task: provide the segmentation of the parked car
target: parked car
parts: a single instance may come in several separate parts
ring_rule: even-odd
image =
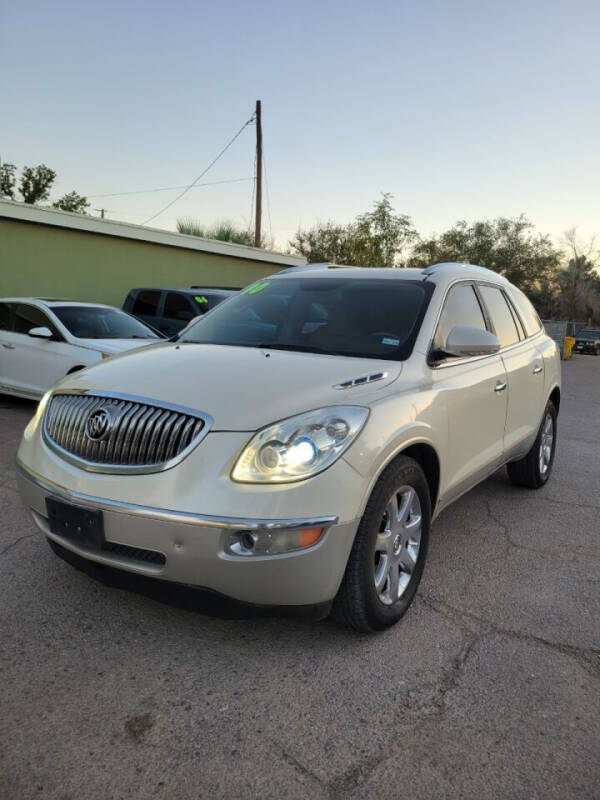
[[[114,354],[162,340],[162,336],[130,315],[112,306],[34,298],[0,298],[0,392],[38,400],[48,388],[66,375],[96,363]]]
[[[334,605],[342,619],[359,630],[371,631],[395,624],[412,602],[425,565],[431,521],[448,505],[506,463],[512,483],[534,489],[545,486],[553,467],[561,386],[559,353],[526,297],[497,273],[464,264],[440,264],[427,269],[290,269],[252,285],[190,327],[178,340],[105,362],[77,376],[69,376],[44,397],[19,446],[17,466],[21,495],[34,520],[58,553],[166,580],[203,587],[243,601],[264,605],[313,606],[323,615]]]
[[[600,354],[600,330],[594,329],[581,329],[576,335],[574,348],[576,352],[585,353],[590,353],[596,356]]]
[[[176,335],[195,318],[202,315],[238,292],[234,289],[193,287],[189,289],[173,288],[162,289],[150,288],[135,288],[129,292],[123,306],[124,310],[131,313],[142,321],[156,328],[168,337]]]

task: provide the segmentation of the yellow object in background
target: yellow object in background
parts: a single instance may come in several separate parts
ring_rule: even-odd
[[[564,346],[563,359],[566,360],[570,359],[572,355],[572,351],[575,343],[575,338],[570,336],[566,336],[564,340]]]

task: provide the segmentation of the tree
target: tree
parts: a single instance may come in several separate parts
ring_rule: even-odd
[[[50,189],[56,177],[56,172],[45,165],[41,164],[36,167],[23,167],[19,189],[25,203],[32,204],[48,199],[50,194]]]
[[[351,226],[338,224],[332,221],[320,222],[308,230],[298,229],[293,240],[288,243],[298,253],[306,258],[309,263],[318,263],[353,264],[353,259],[351,242],[352,238]]]
[[[189,218],[183,218],[177,220],[177,229],[179,233],[210,239],[235,243],[250,246],[254,246],[254,236],[248,230],[238,227],[232,222],[228,220],[222,220],[208,226]]]
[[[560,305],[562,316],[572,322],[584,321],[582,322],[600,321],[600,277],[595,267],[597,254],[594,249],[595,243],[593,238],[586,243],[581,242],[575,227],[565,232],[563,241],[570,255],[568,262],[558,274],[558,283],[560,291]]]
[[[471,263],[486,267],[499,273],[528,293],[535,293],[544,285],[549,286],[561,260],[561,251],[554,247],[549,236],[533,233],[533,225],[522,215],[514,219],[501,217],[491,221],[478,221],[470,224],[461,220],[444,233],[420,240],[413,249],[408,265],[419,267],[438,262],[453,261]]]
[[[339,264],[351,264],[369,267],[393,267],[402,265],[404,250],[418,237],[409,216],[396,214],[391,203],[392,194],[386,193],[373,204],[372,210],[357,216],[354,221],[346,225],[333,222],[320,223],[309,229],[298,229],[294,237],[289,243],[293,250],[306,257],[310,263],[328,262]]]
[[[75,191],[66,194],[58,200],[53,203],[53,207],[61,210],[78,213],[87,214],[86,210],[90,205],[86,197],[80,195]]]
[[[7,197],[14,200],[14,196],[16,181],[16,168],[14,164],[8,163],[0,164],[0,197]]]
[[[352,256],[356,265],[371,267],[387,267],[400,266],[405,248],[417,239],[418,235],[412,224],[410,216],[395,214],[391,202],[392,194],[384,193],[381,199],[373,204],[373,210],[358,216],[354,225],[351,238]]]

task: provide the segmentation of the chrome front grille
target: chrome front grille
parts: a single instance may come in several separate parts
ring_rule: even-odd
[[[208,431],[210,419],[207,415],[177,406],[164,406],[144,398],[99,394],[58,393],[52,396],[45,413],[43,430],[46,442],[65,458],[89,470],[99,472],[153,472],[168,468],[184,458]]]

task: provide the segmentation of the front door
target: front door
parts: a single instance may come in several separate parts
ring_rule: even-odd
[[[12,331],[3,332],[3,351],[8,349],[8,356],[5,360],[3,368],[6,385],[15,391],[32,396],[38,396],[42,394],[60,378],[66,373],[61,371],[62,361],[57,355],[58,342],[52,340],[30,337],[27,331],[37,327],[48,327],[55,335],[59,336],[57,329],[43,311],[35,306],[19,302],[16,309]]]
[[[507,409],[507,375],[501,355],[457,359],[449,357],[432,368],[433,387],[445,416],[446,440],[445,474],[441,475],[440,504],[444,506],[493,472],[503,462],[503,441]],[[466,326],[487,329],[481,306],[472,284],[461,283],[451,289],[444,305],[434,339],[434,348],[443,347],[451,330],[456,326]]]

